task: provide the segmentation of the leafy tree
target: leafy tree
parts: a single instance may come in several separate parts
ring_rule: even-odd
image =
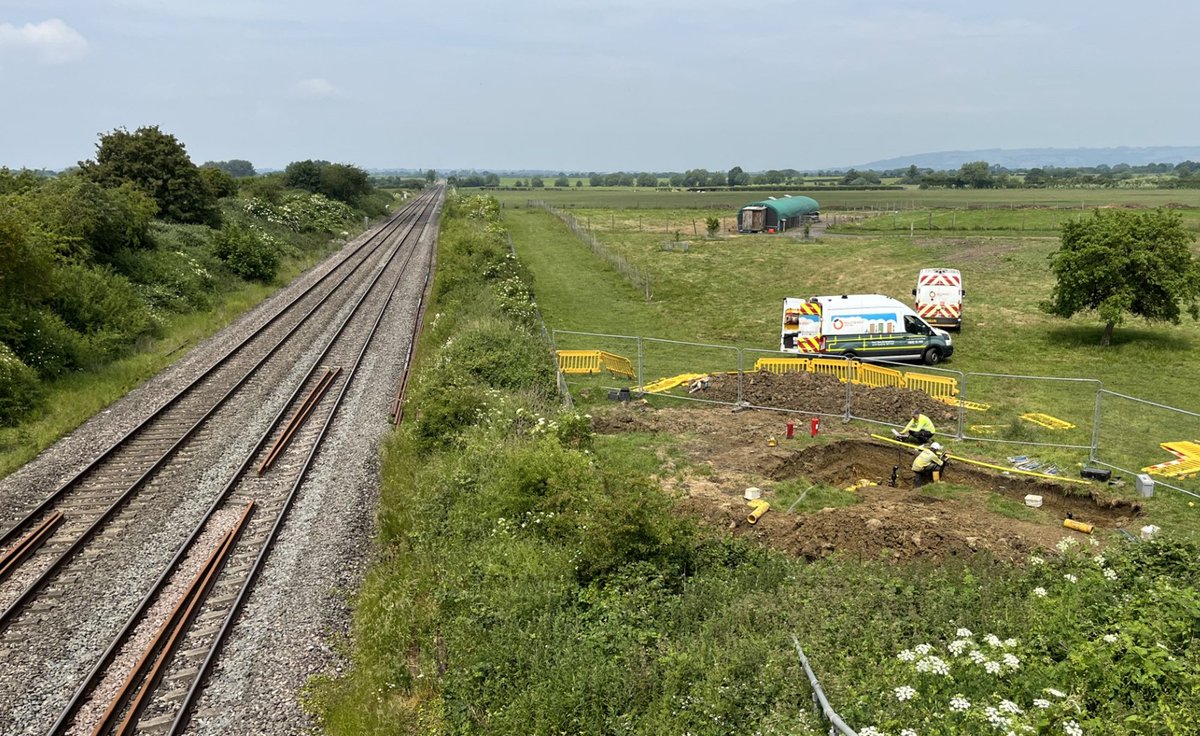
[[[554,186],[557,187],[569,187],[570,183],[569,179],[565,175],[561,175],[555,179]]]
[[[217,169],[223,171],[233,177],[237,178],[252,177],[258,175],[252,163],[246,160],[241,160],[235,159],[226,161],[213,161],[205,162],[200,169]]]
[[[215,199],[219,199],[234,195],[239,190],[235,177],[224,170],[216,167],[202,167],[200,171],[202,179],[209,192]]]
[[[311,192],[318,192],[321,185],[321,167],[328,165],[328,161],[308,160],[289,163],[285,169],[282,182],[285,188],[302,189]]]
[[[636,186],[651,188],[657,187],[658,183],[658,178],[655,174],[647,172],[637,174],[636,181]]]
[[[1081,311],[1095,311],[1105,325],[1101,345],[1110,345],[1114,326],[1123,323],[1126,315],[1135,315],[1151,321],[1179,322],[1184,307],[1194,319],[1200,319],[1200,262],[1193,258],[1190,248],[1192,237],[1185,228],[1180,215],[1163,209],[1138,214],[1122,210],[1095,210],[1091,218],[1068,221],[1062,225],[1061,247],[1050,256],[1051,268],[1057,279],[1049,301],[1042,304],[1043,311],[1066,319]]]
[[[985,161],[974,161],[976,162],[965,163],[959,168],[958,178],[961,182],[960,186],[967,186],[978,189],[985,188],[992,188],[995,184],[989,164]]]
[[[605,177],[601,174],[594,173],[589,175],[589,185],[592,187],[598,187],[605,186]]]
[[[582,179],[576,179],[575,182],[575,187],[579,188],[583,186],[583,184]]]
[[[431,183],[437,180],[437,173],[434,169],[430,169],[426,171],[424,176],[426,181]]]
[[[285,190],[284,175],[277,173],[255,177],[244,184],[243,189],[246,194],[253,198],[259,198],[274,204],[280,203]]]
[[[100,137],[95,160],[80,161],[80,169],[85,176],[104,187],[115,188],[126,182],[134,184],[152,197],[157,203],[160,216],[170,221],[216,225],[220,221],[215,199],[204,184],[199,169],[190,159],[184,146],[172,135],[162,132],[157,126],[141,127],[132,133],[120,128]]]
[[[740,166],[735,166],[729,170],[726,178],[728,186],[743,186],[750,183],[750,175],[745,173]]]
[[[720,220],[717,216],[708,216],[705,220],[706,229],[709,237],[715,236],[721,225]]]
[[[531,178],[530,186],[534,188],[544,188],[544,182],[542,178],[537,176]]]

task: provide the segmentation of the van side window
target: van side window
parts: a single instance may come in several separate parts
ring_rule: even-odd
[[[928,327],[916,317],[912,315],[905,315],[905,331],[910,334],[929,335],[930,331]]]

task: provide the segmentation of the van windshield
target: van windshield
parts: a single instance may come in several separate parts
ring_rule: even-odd
[[[914,315],[905,315],[905,331],[910,334],[927,335],[931,334],[930,328],[922,321]]]

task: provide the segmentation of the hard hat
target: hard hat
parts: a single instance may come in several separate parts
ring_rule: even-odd
[[[930,449],[937,451],[941,451],[943,448],[941,444],[935,441],[930,444]]]

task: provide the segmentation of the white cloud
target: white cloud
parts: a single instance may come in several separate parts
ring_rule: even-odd
[[[340,90],[327,80],[323,78],[310,78],[299,81],[292,86],[292,92],[297,96],[307,99],[326,99],[340,96],[342,94]]]
[[[60,64],[70,62],[83,56],[88,50],[88,42],[83,36],[60,19],[55,18],[38,23],[29,23],[19,27],[11,24],[0,24],[0,49],[7,48],[32,52],[40,63],[51,64]]]

